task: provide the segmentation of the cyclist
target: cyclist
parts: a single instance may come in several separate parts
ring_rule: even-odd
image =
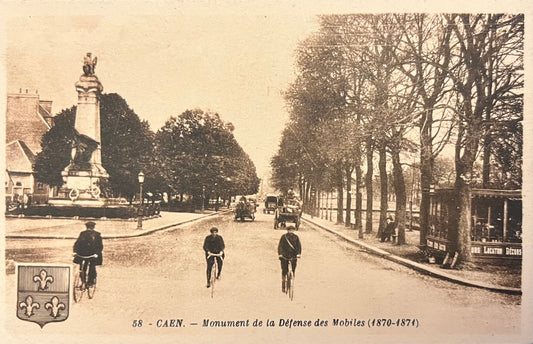
[[[74,252],[76,253],[73,262],[80,265],[80,271],[82,271],[85,278],[88,269],[88,280],[87,285],[88,287],[94,285],[97,276],[96,267],[98,265],[102,265],[103,261],[102,255],[103,245],[101,234],[95,230],[94,230],[96,223],[91,221],[86,223],[86,230],[79,233],[79,236],[74,245]],[[94,255],[95,253],[97,257],[85,258],[79,257],[82,256],[86,257]]]
[[[216,278],[219,279],[222,271],[223,259],[225,256],[224,250],[225,246],[222,236],[218,235],[218,228],[213,227],[209,230],[211,234],[206,237],[204,241],[203,248],[205,252],[206,259],[207,263],[207,288],[211,287],[210,286],[211,270],[213,266],[216,258],[218,265],[218,269]],[[210,256],[210,254],[219,254],[222,256]]]
[[[294,274],[296,269],[297,262],[296,258],[300,258],[301,252],[301,244],[298,236],[294,232],[296,227],[292,226],[287,226],[287,233],[283,234],[280,239],[278,246],[278,253],[281,264],[282,274],[282,292],[285,292],[286,286],[286,282],[289,265],[289,260],[291,263],[291,267]]]

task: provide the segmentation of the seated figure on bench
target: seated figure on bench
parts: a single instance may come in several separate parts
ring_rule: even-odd
[[[396,238],[396,224],[393,219],[392,216],[388,216],[386,220],[386,226],[383,230],[381,237],[381,242],[390,241],[391,241],[391,237],[394,239]]]

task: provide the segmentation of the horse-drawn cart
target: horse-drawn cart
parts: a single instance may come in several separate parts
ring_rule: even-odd
[[[286,222],[291,222],[295,224],[295,228],[298,229],[300,225],[301,220],[301,216],[302,210],[299,201],[295,200],[288,200],[287,204],[279,205],[276,209],[274,215],[274,230],[281,226],[282,227],[286,227]]]

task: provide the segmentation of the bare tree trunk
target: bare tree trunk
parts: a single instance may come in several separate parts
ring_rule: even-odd
[[[299,172],[298,179],[298,186],[301,199],[304,205],[306,204],[304,184],[303,179],[301,174]]]
[[[490,165],[491,147],[492,141],[491,132],[490,128],[485,128],[486,132],[483,143],[483,152],[482,175],[482,182],[483,188],[490,188]],[[486,92],[489,97],[493,95],[493,85],[494,59],[489,55],[489,65],[487,69],[487,73]],[[491,117],[493,105],[492,102],[488,102],[485,111],[485,122],[490,126]],[[491,26],[490,33],[491,39],[489,39],[490,50],[493,49],[496,26]]]
[[[337,168],[337,216],[336,223],[339,224],[343,223],[343,185],[343,173],[341,164],[339,164]]]
[[[491,139],[488,134],[485,138],[483,145],[483,153],[482,174],[482,182],[483,188],[490,188],[490,183],[489,185],[490,177],[490,162],[491,146],[490,148],[491,143]]]
[[[451,210],[451,219],[447,238],[453,244],[449,249],[450,253],[458,252],[461,261],[468,262],[472,261],[471,244],[471,185],[473,166],[475,159],[475,153],[477,152],[479,140],[460,123],[458,131],[458,135],[455,150],[455,157],[456,175],[455,184],[456,200],[455,198],[456,208]],[[479,131],[473,128],[473,132],[478,133]],[[465,143],[461,141],[465,138]]]
[[[362,172],[361,167],[359,163],[358,162],[355,168],[356,174],[356,199],[355,222],[355,229],[359,230],[360,232],[360,239],[362,236],[362,194],[360,188],[361,190],[362,180]]]
[[[351,197],[352,179],[351,175],[352,173],[352,169],[347,163],[344,170],[345,170],[346,175],[346,187],[347,191],[346,200],[346,205],[345,226],[350,228],[351,224],[351,202],[352,198]]]
[[[307,212],[312,214],[313,208],[313,206],[311,196],[311,191],[310,193],[311,188],[311,184],[307,181],[305,183],[305,193],[307,201],[305,204],[306,204]]]
[[[316,217],[317,215],[317,194],[316,190],[314,186],[311,186],[310,190],[311,196],[311,203],[312,207],[311,211],[311,215]]]
[[[393,171],[396,200],[396,219],[395,219],[398,230],[397,244],[401,245],[406,243],[405,234],[406,212],[406,203],[407,199],[406,195],[404,178],[400,160],[400,152],[399,147],[392,149],[392,154]]]
[[[379,148],[379,161],[380,187],[380,222],[378,230],[377,237],[380,237],[383,230],[386,224],[387,213],[388,207],[388,177],[386,167],[386,149],[385,145],[381,144]]]
[[[422,118],[421,121],[420,137],[421,145],[420,160],[421,182],[422,193],[420,205],[420,238],[419,243],[424,248],[427,244],[427,232],[429,224],[430,200],[429,191],[430,191],[433,175],[434,158],[432,150],[431,124],[433,123],[431,110],[428,110]]]
[[[317,188],[316,191],[316,216],[322,218],[322,213],[321,209],[322,205],[321,191],[320,188]]]
[[[366,218],[365,233],[372,233],[373,209],[373,143],[371,135],[367,140],[366,145],[367,172],[365,178],[365,183],[367,196],[366,203]]]
[[[456,243],[455,247],[451,246],[450,251],[457,251],[462,261],[469,262],[472,260],[471,245],[471,239],[470,235],[471,229],[471,185],[459,176],[456,180],[455,188],[456,190],[456,199],[457,209],[456,207],[457,214],[452,217],[452,222],[450,224],[450,228],[457,228],[457,231],[451,230],[448,231],[448,239],[452,244]],[[469,172],[465,172],[467,176]],[[455,220],[457,223],[453,223]]]

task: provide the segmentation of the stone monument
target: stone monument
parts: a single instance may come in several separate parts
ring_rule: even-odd
[[[83,73],[75,84],[75,88],[78,93],[78,101],[75,119],[74,138],[70,163],[62,172],[64,183],[61,192],[69,198],[74,203],[104,203],[100,198],[100,182],[106,180],[109,176],[101,163],[101,143],[100,108],[100,99],[103,87],[95,73],[97,58],[92,58],[90,52],[84,58]]]

